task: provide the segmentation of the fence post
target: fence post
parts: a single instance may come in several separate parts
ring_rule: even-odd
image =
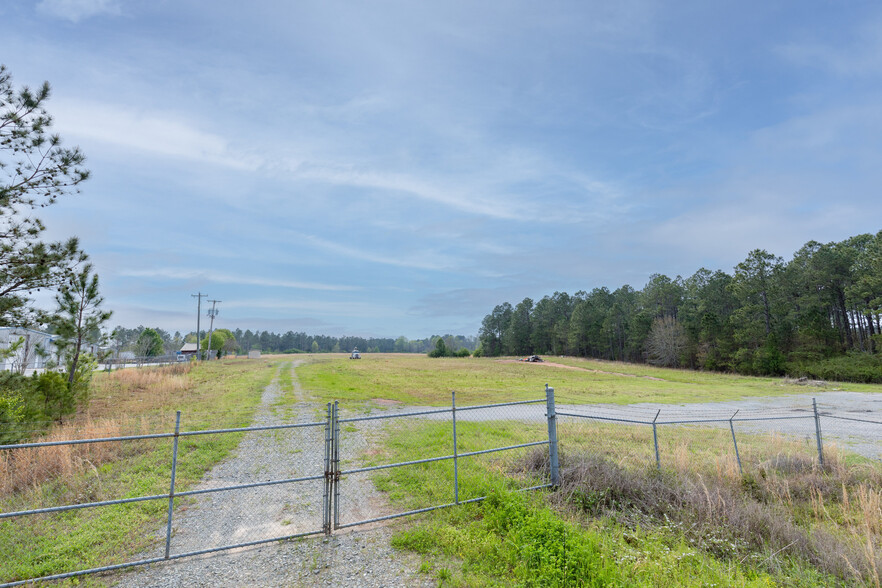
[[[819,415],[816,400],[817,399],[813,398],[813,408],[815,423],[816,433],[817,447],[818,451],[819,463],[822,467],[824,464],[823,455],[822,440]]]
[[[454,474],[454,492],[455,504],[459,504],[458,485],[458,462],[457,439],[456,414],[455,391],[452,391],[452,413],[453,435],[453,452]]]
[[[325,442],[324,461],[324,487],[322,500],[323,516],[323,530],[326,535],[330,535],[331,519],[330,493],[332,476],[331,469],[331,423],[332,417],[330,401],[326,408]]]
[[[173,513],[173,507],[176,473],[176,466],[180,428],[181,411],[176,411],[176,421],[173,445],[173,454],[168,509],[165,554],[165,559],[168,559],[170,555],[170,544],[172,527]]]
[[[733,424],[733,420],[739,411],[740,409],[735,411],[735,412],[729,420],[731,434],[732,436],[737,462],[739,469],[739,473],[743,475],[743,471],[742,466],[740,459],[739,451],[736,438]]]
[[[552,486],[556,487],[560,485],[559,461],[557,428],[555,407],[554,388],[550,388],[546,383],[547,421],[549,441],[549,451],[551,482]]]
[[[335,400],[333,405],[332,420],[333,425],[332,446],[332,470],[333,474],[332,478],[333,496],[333,528],[337,529],[339,525],[339,505],[340,487],[339,451],[340,435],[338,405],[338,401]]]
[[[652,421],[653,434],[654,448],[657,467],[660,471],[660,459],[658,443],[657,436],[657,427],[656,422],[658,417],[660,413],[660,408]]]

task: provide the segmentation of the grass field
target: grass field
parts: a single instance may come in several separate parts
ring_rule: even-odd
[[[317,399],[322,401],[339,400],[366,403],[381,399],[416,405],[435,406],[449,403],[451,390],[455,390],[464,403],[472,404],[537,398],[543,396],[546,382],[553,386],[561,402],[626,404],[642,402],[677,403],[723,401],[754,397],[779,396],[817,391],[844,389],[839,383],[808,387],[776,378],[762,378],[659,368],[637,365],[570,358],[548,358],[548,363],[534,364],[494,358],[430,358],[420,355],[390,354],[364,354],[361,360],[349,360],[344,356],[312,355],[312,362],[296,370],[302,385]],[[882,385],[847,384],[847,390],[864,392],[882,392]],[[553,366],[549,363],[560,363],[568,367]]]

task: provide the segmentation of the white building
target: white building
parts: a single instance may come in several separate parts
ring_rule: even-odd
[[[45,369],[47,362],[51,359],[56,359],[57,350],[54,344],[55,336],[48,333],[21,327],[0,327],[0,371],[14,371],[28,375],[36,371]],[[10,348],[17,347],[15,351],[9,352]]]

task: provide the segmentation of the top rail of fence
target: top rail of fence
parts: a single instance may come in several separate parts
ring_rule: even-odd
[[[830,414],[821,413],[822,417],[850,421],[882,425],[882,422],[873,420],[863,419],[852,417],[848,417]]]
[[[87,439],[64,440],[47,442],[23,443],[18,444],[0,445],[0,450],[5,450],[82,444],[153,439],[172,438],[177,435],[172,432],[140,435],[122,436]],[[290,424],[259,426],[238,428],[216,429],[178,432],[177,436],[182,437],[217,434],[234,433],[240,433],[256,431],[287,429],[315,426],[325,426],[325,421],[320,422],[298,423]]]
[[[559,416],[565,416],[636,424],[651,425],[664,425],[687,424],[710,423],[719,423],[761,421],[778,420],[807,419],[813,419],[815,415],[797,415],[770,417],[737,417],[713,419],[695,419],[673,420],[660,421],[642,420],[611,417],[590,414],[559,411],[555,412]]]
[[[345,418],[337,419],[339,423],[364,421],[405,417],[419,416],[454,412],[453,408],[441,408],[429,410],[366,416]],[[509,402],[483,405],[463,406],[457,406],[454,411],[458,412],[472,410],[503,407],[508,406],[531,404],[546,403],[546,398],[541,399]]]

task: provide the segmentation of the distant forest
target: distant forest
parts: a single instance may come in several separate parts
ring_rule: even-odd
[[[571,355],[688,368],[759,375],[774,375],[882,383],[882,231],[827,244],[809,241],[787,262],[762,249],[754,250],[729,273],[701,268],[689,278],[653,274],[641,291],[626,285],[612,291],[605,287],[570,294],[557,292],[536,302],[528,297],[514,306],[503,302],[484,318],[480,331],[481,353],[488,356],[539,354]]]
[[[411,340],[403,336],[396,338],[336,337],[289,331],[281,334],[266,331],[236,330],[232,331],[222,330],[232,335],[232,341],[227,337],[223,349],[224,354],[246,353],[253,349],[268,353],[306,353],[350,352],[355,348],[368,353],[425,353],[435,348],[437,340],[441,337],[449,349],[455,350],[464,348],[474,352],[478,343],[477,338],[458,335],[437,335],[423,339]],[[146,328],[142,326],[129,329],[118,325],[110,335],[110,346],[115,352],[130,351],[139,356],[173,354],[179,350],[185,342],[196,343],[195,330],[183,336],[179,331],[172,334],[160,328]],[[201,341],[206,339],[208,331],[201,330]],[[153,339],[159,342],[151,348]]]
[[[233,333],[240,349],[244,352],[255,349],[270,353],[288,353],[309,352],[313,353],[334,352],[349,352],[356,348],[363,352],[372,353],[425,353],[434,348],[437,339],[443,338],[448,347],[455,349],[466,348],[473,352],[477,345],[477,338],[454,335],[435,336],[422,339],[410,340],[403,336],[396,338],[369,338],[349,336],[337,337],[321,335],[308,335],[303,332],[295,332],[289,331],[283,334],[278,334],[266,331],[256,331],[236,329]]]

